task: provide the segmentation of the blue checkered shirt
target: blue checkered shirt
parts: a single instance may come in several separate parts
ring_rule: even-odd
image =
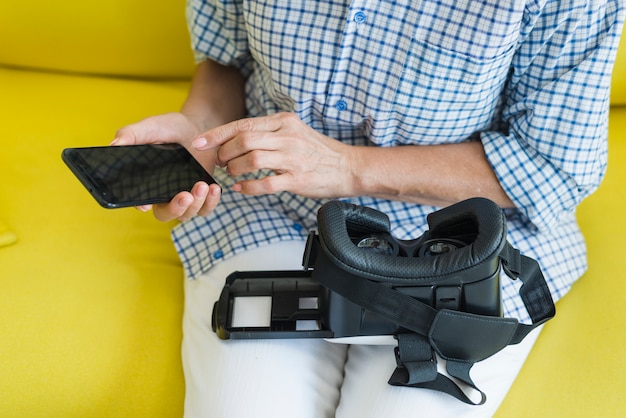
[[[239,68],[246,79],[247,110],[252,117],[281,111],[294,112],[307,124],[326,135],[351,144],[375,146],[430,145],[479,139],[503,188],[518,208],[507,212],[509,241],[524,253],[539,260],[555,299],[562,297],[586,268],[586,246],[575,219],[575,207],[601,184],[607,162],[607,127],[611,70],[624,19],[624,1],[526,0],[318,1],[277,0],[257,1],[226,0],[188,0],[187,14],[196,61],[208,59]],[[316,212],[323,202],[288,193],[254,197],[241,195],[228,190],[234,181],[218,168],[215,175],[225,189],[220,205],[209,218],[196,217],[174,229],[173,238],[189,278],[195,278],[220,260],[258,246],[282,240],[303,240],[316,225]],[[373,207],[389,215],[395,237],[402,239],[416,238],[426,230],[425,216],[438,208],[364,197],[349,199],[352,203]],[[503,302],[506,315],[528,320],[514,282],[503,279]]]

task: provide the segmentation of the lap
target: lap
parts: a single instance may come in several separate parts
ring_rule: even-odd
[[[477,387],[486,394],[487,400],[485,404],[478,406],[466,404],[446,394],[430,390],[391,386],[386,383],[396,366],[393,347],[383,346],[351,345],[348,351],[348,359],[345,366],[344,381],[342,385],[340,403],[336,413],[337,418],[396,416],[414,417],[416,410],[422,416],[461,418],[493,417],[522,366],[540,331],[536,329],[520,344],[507,347],[488,359],[473,365],[471,376]],[[475,402],[481,398],[477,392],[470,389],[465,391]],[[440,373],[445,373],[445,362],[440,360],[438,366]]]
[[[217,338],[211,327],[212,304],[218,299],[227,275],[236,270],[299,269],[304,243],[292,241],[274,244],[238,255],[217,265],[199,279],[185,282],[185,310],[183,322],[183,344],[182,351],[186,385],[185,413],[187,417],[326,417],[344,417],[413,416],[417,410],[422,416],[453,417],[488,417],[494,414],[520,369],[538,334],[537,330],[527,337],[521,344],[509,347],[473,367],[472,376],[478,387],[487,393],[487,403],[482,406],[467,405],[445,394],[428,390],[390,386],[386,382],[396,366],[392,346],[345,345],[329,343],[323,340],[268,340],[222,341]]]

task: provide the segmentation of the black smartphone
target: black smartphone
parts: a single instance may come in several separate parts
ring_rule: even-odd
[[[149,144],[143,145],[90,147],[63,149],[62,159],[100,205],[106,208],[119,208],[169,202],[178,192],[190,190],[196,182],[203,181],[209,184],[217,182],[183,146],[178,144]]]

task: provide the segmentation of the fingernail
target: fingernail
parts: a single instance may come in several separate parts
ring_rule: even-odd
[[[199,137],[195,139],[192,144],[194,147],[195,148],[202,148],[207,146],[208,142],[208,140],[204,137]]]
[[[115,145],[119,142],[119,138],[115,138],[110,144],[110,146],[114,146]]]
[[[200,185],[199,185],[197,190],[196,191],[196,197],[201,198],[203,198],[207,196],[209,189],[208,185],[206,184],[202,184]]]

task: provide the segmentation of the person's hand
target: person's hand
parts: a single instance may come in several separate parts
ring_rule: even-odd
[[[116,137],[110,145],[118,146],[157,143],[179,143],[185,146],[204,167],[208,172],[212,173],[215,163],[215,152],[198,152],[190,146],[191,140],[198,135],[200,130],[192,119],[181,113],[169,113],[162,115],[151,117],[117,130]],[[176,195],[169,203],[163,204],[149,205],[138,207],[139,210],[146,211],[153,209],[154,215],[159,221],[169,221],[175,219],[186,220],[197,214],[203,216],[210,214],[220,201],[220,187],[216,184],[209,185],[204,182],[197,182],[190,192],[184,191]]]
[[[216,163],[226,168],[229,175],[236,176],[257,171],[261,169],[271,169],[276,175],[259,179],[240,181],[233,186],[233,190],[246,194],[255,195],[275,193],[281,191],[288,191],[309,197],[320,198],[341,197],[351,195],[352,175],[349,164],[350,146],[323,135],[308,126],[292,113],[279,113],[270,116],[244,119],[229,123],[202,133],[192,143],[193,147],[200,151],[217,150]]]

